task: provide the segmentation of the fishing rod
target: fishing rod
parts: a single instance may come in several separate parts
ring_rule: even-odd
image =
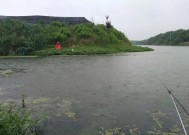
[[[167,86],[162,82],[162,83],[167,90],[169,94],[171,94],[176,101],[181,107],[188,116],[189,116],[189,114],[187,110],[185,108],[174,95],[172,92],[172,89],[169,90]]]
[[[179,119],[183,128],[185,135],[188,135],[185,128],[183,121],[179,112],[176,104],[175,101],[175,99],[178,104],[179,102],[179,104],[186,113],[189,117],[189,115],[187,111],[184,107],[172,93],[172,90],[170,89],[162,82],[162,83],[168,92],[171,97],[172,100],[176,110],[179,117]]]

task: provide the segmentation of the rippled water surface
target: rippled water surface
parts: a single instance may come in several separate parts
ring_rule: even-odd
[[[33,109],[37,116],[43,116],[47,118],[41,134],[50,135],[93,135],[110,133],[119,134],[123,133],[128,134],[138,134],[157,133],[159,129],[162,133],[173,132],[172,130],[181,129],[173,104],[170,97],[162,84],[163,81],[173,92],[189,111],[189,47],[177,47],[155,46],[149,46],[156,50],[152,52],[131,53],[114,55],[86,56],[54,56],[38,58],[22,58],[0,59],[0,73],[6,71],[7,75],[0,75],[0,99],[3,101],[15,101],[18,105],[21,99],[21,95],[24,94],[27,107]],[[179,108],[185,123],[188,124],[188,119],[182,110]],[[182,135],[182,129],[178,132]]]

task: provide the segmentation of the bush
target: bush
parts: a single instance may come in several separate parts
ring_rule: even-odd
[[[0,104],[0,134],[3,135],[23,135],[27,134],[32,133],[32,129],[34,129],[34,128],[37,123],[37,121],[32,120],[30,114],[28,114],[25,110],[21,109],[16,109],[12,106],[10,105],[6,105]]]

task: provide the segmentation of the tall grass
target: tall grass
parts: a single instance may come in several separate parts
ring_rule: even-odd
[[[34,130],[37,123],[37,121],[32,119],[30,114],[24,109],[20,108],[19,109],[14,106],[0,103],[0,135],[22,135],[31,134],[35,135]]]

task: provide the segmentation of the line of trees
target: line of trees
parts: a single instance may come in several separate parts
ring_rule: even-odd
[[[149,39],[137,42],[139,44],[147,45],[145,44],[152,45],[189,45],[189,30],[185,30],[181,29],[180,30],[167,32],[167,33],[160,34],[156,36],[149,38]]]
[[[63,46],[68,47],[72,46],[73,44],[76,45],[95,45],[118,44],[130,44],[129,40],[125,36],[122,32],[119,31],[114,28],[113,27],[109,29],[104,25],[96,25],[91,23],[87,24],[70,25],[66,25],[62,23],[57,21],[53,22],[49,25],[45,25],[44,23],[36,24],[31,24],[13,20],[4,20],[0,21],[0,55],[27,55],[31,54],[36,51],[47,48],[52,48],[57,41],[59,41]]]

